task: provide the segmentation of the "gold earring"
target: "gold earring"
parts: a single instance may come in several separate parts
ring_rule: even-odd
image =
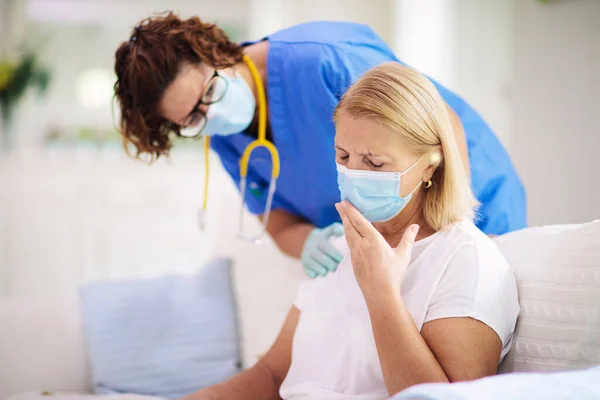
[[[429,189],[432,185],[432,181],[430,180],[428,180],[425,184],[424,188],[427,189]]]

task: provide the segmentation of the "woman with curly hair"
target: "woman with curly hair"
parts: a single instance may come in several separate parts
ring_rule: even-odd
[[[149,154],[153,159],[169,154],[174,135],[189,137],[209,136],[211,146],[234,181],[239,185],[241,176],[240,161],[245,148],[259,136],[259,114],[262,95],[266,95],[266,138],[276,146],[282,162],[276,192],[271,191],[272,162],[269,152],[262,147],[254,151],[247,170],[248,195],[244,199],[250,211],[262,219],[272,194],[272,211],[265,228],[279,248],[290,256],[299,258],[306,275],[313,278],[335,270],[343,256],[329,244],[329,238],[343,234],[340,217],[334,206],[340,196],[336,182],[333,111],[349,86],[368,70],[387,61],[399,61],[391,50],[368,26],[339,22],[314,22],[291,27],[252,43],[237,44],[231,41],[217,25],[203,22],[198,18],[181,19],[171,12],[143,20],[116,52],[115,70],[118,80],[115,85],[115,94],[121,109],[121,131],[126,146],[134,146],[138,155]],[[460,97],[433,81],[444,101],[466,173],[481,207],[475,224],[487,234],[500,234],[524,227],[526,223],[524,190],[507,154],[494,134],[479,115]],[[386,162],[362,151],[363,163],[379,168]]]

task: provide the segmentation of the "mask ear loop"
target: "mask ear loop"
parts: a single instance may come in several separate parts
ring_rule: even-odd
[[[407,173],[415,167],[421,160],[425,155],[424,153],[420,158],[415,161],[415,163],[406,170],[399,175],[402,176]],[[404,197],[404,199],[408,199],[412,198],[412,195],[417,191],[420,186],[422,186],[424,182],[420,180],[419,184],[415,187],[411,193]],[[398,195],[402,198],[402,196]]]
[[[417,191],[419,187],[423,185],[424,182],[422,181],[420,181],[418,185],[414,188],[412,192],[405,197],[403,198],[408,199],[412,198],[412,195]],[[402,198],[401,195],[400,197]]]
[[[403,172],[400,173],[400,176],[402,176],[404,175],[413,169],[421,160],[425,155],[424,153],[423,155],[418,158],[408,169]]]

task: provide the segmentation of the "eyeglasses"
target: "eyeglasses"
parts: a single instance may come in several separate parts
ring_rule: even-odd
[[[228,87],[228,81],[220,75],[216,69],[214,73],[205,86],[201,97],[190,114],[188,118],[190,122],[184,127],[180,127],[178,135],[187,138],[195,138],[200,137],[207,123],[206,114],[198,108],[202,105],[207,105],[209,106],[221,100],[224,96]]]

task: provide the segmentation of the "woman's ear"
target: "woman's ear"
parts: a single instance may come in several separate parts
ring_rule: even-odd
[[[424,170],[422,179],[424,183],[425,182],[429,181],[432,177],[434,175],[435,171],[442,161],[442,151],[441,146],[437,146],[434,150],[429,153],[428,158],[428,167]]]
[[[427,182],[431,179],[437,168],[437,166],[435,165],[430,165],[424,170],[422,178],[422,181],[426,183]]]

